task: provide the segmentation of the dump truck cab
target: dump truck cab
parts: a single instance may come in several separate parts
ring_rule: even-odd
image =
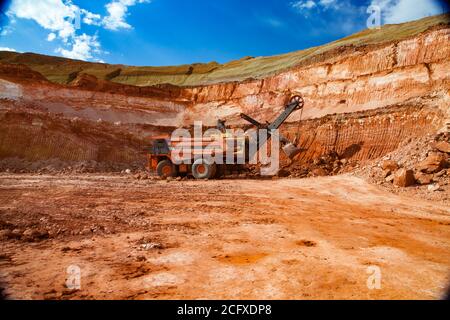
[[[174,166],[171,160],[170,137],[168,136],[160,136],[158,137],[152,137],[150,140],[150,145],[147,149],[147,169],[155,172],[162,177],[176,176],[177,174],[176,166]]]

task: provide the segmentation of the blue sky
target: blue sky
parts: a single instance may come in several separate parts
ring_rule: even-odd
[[[366,28],[366,22],[370,15],[366,9],[371,5],[377,5],[380,10],[381,23],[398,23],[448,11],[446,1],[430,0],[299,0],[154,0],[11,0],[3,9],[1,18],[0,49],[39,53],[93,61],[134,65],[173,65],[189,63],[216,61],[221,63],[247,56],[264,56],[289,52],[323,44],[346,36]]]

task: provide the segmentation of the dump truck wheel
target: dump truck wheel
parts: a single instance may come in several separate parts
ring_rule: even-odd
[[[158,175],[163,178],[171,177],[175,177],[177,174],[176,166],[169,160],[163,160],[159,162],[156,169]]]
[[[216,173],[217,168],[215,163],[210,164],[208,163],[203,159],[197,159],[192,166],[192,173],[195,179],[208,179],[213,178]]]

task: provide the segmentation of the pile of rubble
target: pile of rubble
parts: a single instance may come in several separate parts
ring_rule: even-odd
[[[129,163],[124,163],[122,164],[118,163],[98,162],[93,160],[81,161],[63,161],[59,159],[51,159],[35,161],[30,161],[16,157],[14,158],[8,158],[0,160],[0,172],[11,173],[23,173],[46,174],[73,174],[96,173],[100,172],[103,173],[108,173],[121,172],[127,169],[135,172],[143,168],[143,164],[139,162]]]
[[[351,171],[359,167],[359,161],[354,159],[347,159],[339,156],[338,152],[330,151],[328,153],[313,160],[311,160],[306,163],[301,163],[297,161],[288,161],[286,165],[283,166],[278,175],[284,177],[291,177],[302,178],[318,176],[324,176],[335,175]]]
[[[450,201],[450,161],[450,132],[445,132],[434,135],[429,135],[413,141],[409,140],[407,141],[395,151],[389,154],[368,166],[356,171],[355,174],[364,176],[373,182],[386,187],[394,191],[401,192],[405,189],[410,189],[422,194],[437,193],[430,198]]]

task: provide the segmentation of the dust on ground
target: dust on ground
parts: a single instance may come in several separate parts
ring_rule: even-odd
[[[372,299],[437,299],[442,297],[450,280],[450,209],[445,205],[416,198],[394,195],[357,177],[347,175],[301,179],[191,181],[138,180],[125,176],[92,174],[61,176],[0,174],[0,227],[1,231],[0,280],[7,298],[16,299]],[[81,290],[72,290],[66,287],[68,266],[78,266],[81,271]],[[369,289],[367,283],[373,266],[381,268],[381,289]]]

